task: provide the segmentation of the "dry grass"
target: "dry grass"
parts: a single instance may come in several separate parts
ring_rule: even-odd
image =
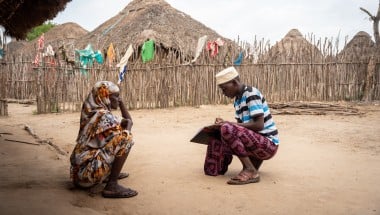
[[[364,31],[360,31],[354,36],[352,40],[347,43],[343,50],[337,55],[338,59],[345,61],[353,61],[360,62],[358,61],[366,62],[368,61],[375,49],[375,44],[372,40],[370,35]]]
[[[118,14],[101,25],[84,37],[78,41],[78,48],[84,48],[89,42],[93,45],[95,49],[105,50],[112,42],[120,56],[124,53],[129,44],[134,44],[136,50],[148,38],[154,39],[158,48],[169,49],[177,51],[184,55],[188,55],[192,56],[195,50],[194,44],[196,44],[200,36],[207,35],[210,40],[214,40],[219,37],[227,41],[231,40],[224,38],[214,31],[186,14],[174,8],[169,4],[162,0],[135,0],[130,3]]]
[[[73,52],[75,48],[75,41],[88,33],[88,31],[83,28],[76,23],[68,22],[70,23],[61,24],[54,27],[44,34],[45,40],[45,46],[49,45],[49,44],[53,47],[56,52],[60,46],[65,45],[67,51]],[[29,42],[25,41],[15,41],[10,43],[7,48],[7,53],[10,55],[28,55],[35,56],[37,48],[38,38],[37,38]]]
[[[302,35],[297,29],[291,29],[286,35],[283,39],[278,42],[272,47],[270,48],[268,52],[264,54],[259,58],[259,62],[285,63],[304,63],[311,62],[318,63],[322,62],[323,58],[324,58],[320,50],[314,45],[306,40]]]
[[[29,31],[34,27],[40,25],[46,21],[52,19],[56,16],[58,12],[63,10],[68,2],[72,0],[59,0],[61,1],[53,0],[48,1],[46,0],[22,1],[16,0],[0,0],[0,24],[6,29],[6,33],[15,38],[20,39],[24,39]]]

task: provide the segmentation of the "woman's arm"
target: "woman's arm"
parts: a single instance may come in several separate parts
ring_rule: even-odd
[[[131,116],[128,111],[123,102],[120,97],[119,100],[119,107],[123,118],[121,122],[121,124],[122,128],[127,130],[130,131],[131,131],[132,125],[133,127],[133,122]]]
[[[129,113],[123,102],[121,98],[119,98],[119,106],[122,116],[124,119],[128,119],[132,121],[131,115]]]

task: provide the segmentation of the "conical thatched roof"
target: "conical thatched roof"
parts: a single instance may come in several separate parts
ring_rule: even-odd
[[[6,56],[8,55],[12,55],[17,53],[28,45],[28,42],[26,41],[13,41],[9,43],[8,43],[6,47]]]
[[[163,0],[135,0],[131,2],[117,15],[102,24],[79,41],[79,48],[84,48],[89,42],[93,45],[95,49],[105,50],[112,42],[116,49],[123,52],[129,44],[140,45],[149,38],[156,40],[156,45],[166,49],[173,49],[178,50],[182,53],[191,54],[194,50],[197,44],[198,38],[206,34],[209,39],[223,38],[214,31],[201,23],[193,19],[188,15],[174,8],[169,4]]]
[[[375,49],[375,44],[370,35],[364,31],[360,31],[350,40],[344,48],[338,55],[338,59],[345,61],[354,61],[358,62],[363,61],[368,61]]]
[[[68,22],[68,23],[61,24],[54,27],[47,32],[45,34],[45,41],[51,43],[58,41],[66,40],[77,39],[82,37],[88,33],[88,31],[84,29],[84,28],[77,24],[72,22]]]
[[[60,46],[65,45],[67,49],[74,50],[75,48],[75,41],[88,33],[88,31],[83,28],[75,23],[70,22],[55,26],[48,31],[44,35],[45,46],[51,45],[56,52]],[[29,42],[21,41],[11,42],[8,46],[8,54],[12,55],[13,54],[18,54],[22,53],[25,55],[35,55],[36,51],[37,44],[38,38],[37,38]]]
[[[318,48],[314,45],[307,41],[302,35],[299,30],[295,29],[291,29],[286,35],[283,39],[270,48],[268,52],[263,56],[259,58],[259,62],[274,63],[302,63],[317,62],[321,62],[323,58],[322,54]]]
[[[24,39],[27,33],[34,27],[43,24],[47,20],[52,19],[56,16],[58,12],[63,10],[68,2],[72,0],[26,0],[0,0],[0,23],[5,29],[7,34],[18,39]]]

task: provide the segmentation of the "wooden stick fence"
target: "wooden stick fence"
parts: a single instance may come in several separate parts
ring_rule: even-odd
[[[256,87],[266,96],[267,101],[274,102],[307,101],[357,101],[362,99],[368,62],[345,62],[341,60],[323,58],[314,59],[313,55],[305,60],[296,53],[290,54],[292,62],[277,62],[278,58],[264,62],[257,60],[268,48],[263,41],[258,41],[253,49],[257,51],[253,56],[249,55],[241,66],[236,66],[240,73],[243,82]],[[151,62],[144,64],[140,61],[138,53],[134,53],[128,66],[128,71],[121,85],[121,94],[129,109],[150,108],[164,108],[180,106],[197,106],[207,104],[225,104],[232,101],[222,95],[215,83],[214,77],[216,73],[227,66],[232,65],[232,58],[225,61],[228,49],[223,47],[217,57],[212,58],[204,51],[195,64],[188,64],[178,51],[166,52],[157,51],[155,59]],[[72,65],[58,62],[55,66],[45,63],[51,59],[43,61],[41,65],[36,67],[31,64],[31,57],[20,56],[10,58],[4,63],[0,65],[0,98],[25,99],[37,99],[37,113],[63,112],[68,111],[79,111],[83,101],[96,81],[105,80],[117,82],[118,70],[114,65],[95,65],[83,71],[79,65]],[[380,100],[380,67],[377,63],[374,76],[372,100]],[[323,48],[328,55],[332,54],[334,48],[326,42],[323,47],[319,41],[319,46]],[[240,50],[235,50],[230,55],[235,57]],[[239,45],[244,48],[244,43]]]

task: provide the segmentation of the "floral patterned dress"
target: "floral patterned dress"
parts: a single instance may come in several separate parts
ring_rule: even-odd
[[[70,171],[71,178],[75,184],[85,187],[89,187],[103,182],[110,174],[115,157],[124,155],[129,152],[133,144],[132,136],[126,131],[122,129],[120,125],[121,119],[111,113],[109,95],[117,90],[118,92],[118,87],[111,82],[104,81],[97,83],[84,102],[82,108],[79,133],[76,141],[77,143],[70,157],[71,166]]]

